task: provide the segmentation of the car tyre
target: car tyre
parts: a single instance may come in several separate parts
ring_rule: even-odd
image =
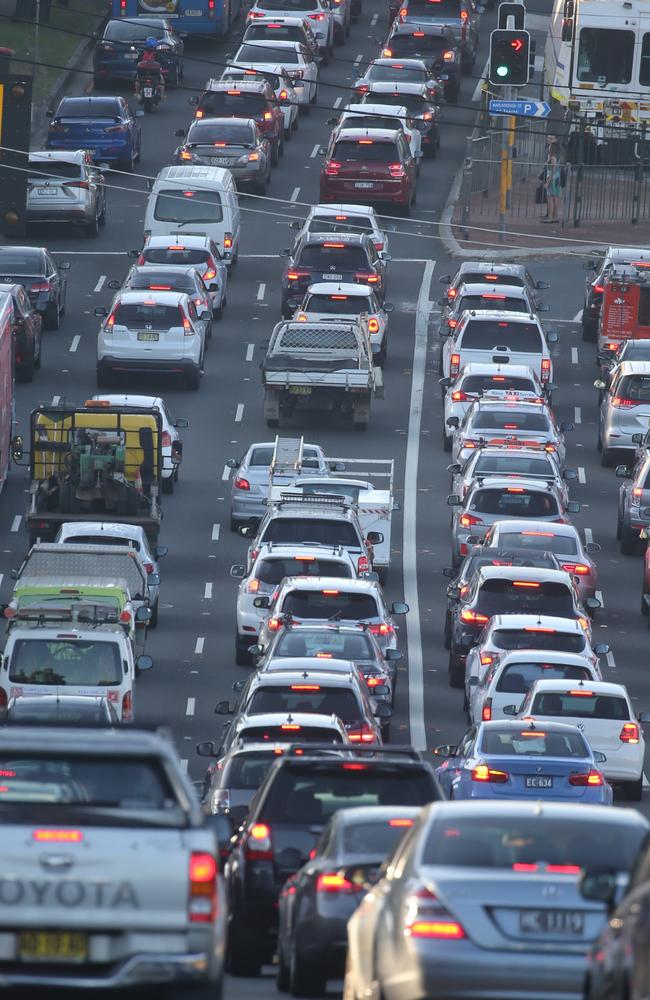
[[[290,992],[293,997],[317,997],[322,995],[325,991],[327,981],[322,972],[312,961],[306,962],[298,956],[295,941],[292,947],[290,969]]]
[[[33,381],[36,365],[33,358],[16,366],[16,381],[23,383],[29,383]]]
[[[147,627],[154,628],[158,625],[159,600],[157,599],[155,603],[151,609],[151,617]]]
[[[638,534],[621,524],[620,546],[620,550],[623,555],[628,555],[632,556],[636,554],[638,543]]]
[[[131,173],[135,170],[135,163],[137,158],[135,154],[135,151],[132,147],[132,150],[129,159],[120,161],[119,164],[119,168],[126,172]]]
[[[449,686],[453,688],[459,689],[464,687],[464,665],[461,669],[456,662],[453,648],[450,649],[448,668],[448,678]]]
[[[453,440],[452,436],[447,435],[443,428],[442,434],[443,446],[445,452],[452,452]]]
[[[280,142],[279,138],[272,143],[271,156],[271,160],[272,166],[277,166],[279,162],[280,154],[279,146]]]
[[[601,444],[602,451],[601,454],[601,466],[606,468],[611,467],[614,461],[615,457],[614,453],[612,449],[607,449]]]
[[[95,238],[98,236],[100,227],[99,212],[96,210],[93,220],[86,225],[85,230],[85,234],[87,238]]]
[[[236,634],[235,645],[235,662],[237,666],[249,666],[253,665],[253,659],[248,649],[248,646],[243,646],[238,640],[238,638]]]
[[[185,380],[187,388],[192,391],[196,391],[199,389],[201,381],[201,366],[200,364],[188,371],[185,376]]]
[[[162,492],[165,494],[172,494],[174,491],[174,476],[173,474],[170,476],[162,479]]]
[[[62,312],[59,299],[57,299],[55,303],[48,304],[44,316],[44,322],[47,329],[54,330],[58,330],[60,326],[60,319]]]
[[[111,385],[111,377],[107,371],[103,369],[98,367],[96,371],[96,383],[98,388],[101,389],[109,388]]]
[[[237,930],[233,920],[231,920],[228,936],[227,949],[227,969],[230,974],[237,977],[259,977],[262,963],[256,952],[254,942],[248,939]]]
[[[626,800],[637,802],[641,801],[643,789],[643,774],[637,780],[626,782],[623,789]]]

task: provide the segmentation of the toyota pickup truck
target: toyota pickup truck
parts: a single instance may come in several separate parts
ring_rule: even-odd
[[[215,825],[203,814],[189,779],[183,773],[172,743],[158,733],[17,726],[0,729],[0,821],[3,833],[3,864],[0,876],[0,979],[4,987],[27,987],[33,997],[42,989],[62,988],[70,998],[76,990],[155,987],[157,1000],[188,998],[219,1000],[222,988],[225,919]]]
[[[375,365],[366,315],[348,320],[305,322],[290,320],[276,324],[266,348],[266,356],[261,366],[264,391],[264,416],[269,427],[277,427],[281,417],[289,417],[305,409],[344,413],[357,429],[366,429],[369,423],[372,398],[383,398],[383,370]]]

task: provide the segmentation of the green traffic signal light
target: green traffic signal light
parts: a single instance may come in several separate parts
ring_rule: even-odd
[[[509,70],[508,66],[504,65],[499,65],[496,69],[497,76],[502,78],[506,78],[509,74]]]
[[[489,80],[493,83],[521,86],[528,82],[529,74],[530,46],[530,34],[524,29],[496,29],[490,33]]]

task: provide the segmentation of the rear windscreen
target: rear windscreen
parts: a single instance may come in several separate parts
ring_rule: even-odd
[[[271,541],[275,543],[303,544],[318,543],[328,546],[341,545],[345,548],[360,548],[360,541],[352,524],[344,521],[329,520],[321,520],[317,518],[275,518],[269,522],[260,541],[267,543]]]
[[[64,543],[91,545],[100,545],[129,546],[134,548],[136,552],[140,550],[140,544],[138,540],[124,537],[107,535],[102,532],[102,534],[85,536],[83,535],[73,535],[63,540]]]
[[[318,9],[318,5],[317,0],[258,0],[255,4],[256,9],[276,11],[285,11],[290,14],[295,12],[315,10]]]
[[[498,537],[499,546],[505,548],[516,548],[538,550],[560,554],[564,556],[577,554],[577,546],[576,539],[565,534],[561,535],[539,531],[522,532],[500,531]]]
[[[332,156],[333,160],[343,162],[364,162],[393,163],[400,159],[394,143],[376,141],[371,139],[359,139],[361,140],[340,141],[336,143]]]
[[[313,631],[285,630],[273,650],[273,657],[316,657],[320,654],[328,658],[355,660],[375,660],[374,651],[371,642],[363,632],[357,635],[342,634],[333,630]]]
[[[464,349],[491,350],[498,348],[507,348],[512,352],[535,353],[542,353],[543,346],[539,330],[535,324],[519,323],[511,323],[507,321],[477,320],[470,320],[464,330],[462,336],[462,345]]]
[[[191,277],[181,272],[175,274],[167,272],[159,273],[152,268],[147,268],[146,270],[132,275],[129,281],[129,287],[133,289],[168,290],[190,293],[195,292],[195,286]]]
[[[586,646],[586,637],[578,632],[563,632],[539,626],[522,629],[496,629],[492,635],[492,641],[497,648],[505,650],[512,650],[525,648],[536,649],[547,649],[551,651],[577,653],[582,653]]]
[[[561,617],[575,618],[575,611],[572,594],[568,586],[554,582],[542,582],[490,579],[483,582],[480,588],[476,607],[484,614],[500,614],[515,613],[524,614],[536,612]]]
[[[238,739],[243,742],[271,742],[276,743],[280,742],[319,743],[343,743],[341,736],[336,730],[329,728],[322,728],[315,726],[302,726],[291,722],[285,725],[275,726],[250,726],[238,733]]]
[[[255,715],[265,713],[293,713],[300,712],[317,713],[323,715],[336,715],[345,723],[358,722],[361,716],[360,707],[352,690],[340,688],[329,688],[314,690],[301,690],[305,688],[319,688],[320,686],[308,683],[284,687],[275,686],[257,689],[246,708],[247,715]]]
[[[231,123],[220,120],[216,125],[207,120],[194,123],[191,127],[185,143],[190,145],[199,144],[212,145],[216,143],[230,145],[252,145],[256,136],[249,125],[235,121]]]
[[[390,819],[385,818],[374,821],[348,822],[342,825],[342,836],[343,850],[346,856],[350,855],[386,857],[390,855],[399,839],[412,824],[412,820],[401,818]]]
[[[244,43],[236,55],[237,63],[271,63],[275,65],[282,65],[297,64],[300,62],[298,53],[295,48],[289,47],[273,48],[272,46],[249,44]]]
[[[526,457],[516,454],[505,454],[501,455],[485,455],[479,458],[474,467],[474,474],[480,473],[510,473],[525,477],[529,475],[552,478],[558,474],[551,465],[551,461],[545,457],[533,458]]]
[[[63,179],[79,178],[81,175],[81,165],[77,163],[71,162],[52,160],[48,159],[47,161],[30,162],[29,167],[29,181],[44,183],[50,178]]]
[[[429,78],[424,68],[408,66],[410,67],[405,67],[397,65],[391,66],[380,64],[369,67],[368,78],[374,82],[390,82],[394,80],[398,81],[420,83],[424,82]],[[373,102],[382,96],[373,94]],[[394,104],[395,95],[385,95],[390,97]],[[403,95],[400,95],[400,104]],[[390,103],[387,100],[383,103]]]
[[[333,216],[320,216],[316,215],[309,221],[309,231],[313,233],[323,233],[336,232],[343,233],[352,231],[355,232],[365,232],[369,233],[373,232],[373,227],[370,219],[366,216],[345,215],[338,219]]]
[[[496,428],[517,431],[530,431],[549,432],[549,417],[542,411],[529,411],[513,407],[512,409],[501,411],[493,409],[478,411],[471,420],[472,429]]]
[[[16,642],[11,655],[9,678],[15,683],[64,686],[69,685],[112,686],[121,684],[123,675],[119,646],[115,642],[54,639],[21,639]]]
[[[154,209],[154,218],[158,221],[181,223],[216,223],[223,220],[223,216],[221,196],[218,192],[204,189],[162,189],[156,197]]]
[[[200,101],[199,107],[205,116],[218,117],[226,117],[230,116],[250,118],[260,117],[268,108],[269,103],[266,97],[262,94],[240,91],[235,86],[229,91],[208,92],[204,94]]]
[[[407,16],[416,17],[427,17],[458,19],[461,17],[461,5],[459,0],[406,0]]]
[[[508,311],[526,313],[528,309],[525,301],[518,298],[509,298],[505,296],[497,295],[493,295],[488,293],[480,295],[465,295],[460,298],[459,302],[458,311],[477,309],[477,310],[496,309],[503,311]]]
[[[278,773],[260,815],[264,822],[303,826],[307,823],[326,823],[334,813],[343,808],[384,805],[424,805],[436,798],[432,777],[421,769],[407,768],[384,768],[352,762],[342,761],[326,768],[314,767],[309,771],[287,768]]]
[[[183,327],[183,318],[178,306],[157,304],[149,305],[142,303],[119,304],[113,312],[114,326],[123,326],[129,329],[154,330],[168,330],[175,327]]]
[[[547,663],[537,662],[517,662],[505,666],[501,672],[496,684],[496,690],[502,693],[524,694],[528,692],[533,683],[538,680],[553,680],[558,679],[579,681],[590,679],[590,672],[586,667],[570,664]]]
[[[509,274],[495,274],[492,278],[484,271],[471,272],[467,271],[458,277],[464,284],[481,283],[492,280],[496,283],[506,284],[511,286],[524,287],[525,282],[522,278]]]
[[[397,117],[388,115],[382,115],[375,113],[365,115],[358,113],[352,113],[345,118],[344,125],[348,127],[369,129],[374,128],[393,130],[402,129],[403,123],[401,119]]]
[[[375,598],[371,595],[360,593],[340,593],[333,588],[313,591],[296,590],[288,593],[282,602],[282,612],[300,618],[310,618],[328,620],[346,619],[359,620],[378,617],[379,612]]]
[[[278,758],[274,750],[261,750],[248,753],[242,753],[232,757],[225,767],[221,777],[220,786],[235,789],[257,790],[272,763]]]
[[[634,403],[650,403],[650,376],[633,375],[623,377],[617,387],[616,394],[624,400],[628,400]]]
[[[253,23],[246,31],[246,42],[250,39],[279,40],[305,42],[305,34],[300,27],[281,23],[269,25],[265,24],[257,24]]]
[[[629,709],[625,699],[611,695],[593,695],[586,686],[571,692],[541,692],[535,696],[530,711],[536,714],[557,717],[578,717],[587,719],[618,720],[626,721],[630,719]]]
[[[469,507],[470,511],[485,514],[510,518],[522,517],[541,518],[559,516],[557,501],[553,495],[537,492],[531,492],[519,487],[512,487],[504,490],[487,488],[478,490],[473,496]]]
[[[352,567],[346,562],[311,556],[297,557],[273,558],[268,558],[258,561],[255,567],[255,575],[262,583],[272,585],[279,584],[284,577],[295,576],[320,576],[344,578],[353,578]]]
[[[326,270],[339,269],[343,271],[348,271],[360,269],[367,269],[368,265],[367,253],[363,247],[358,245],[337,244],[335,240],[329,245],[325,243],[321,244],[306,245],[295,262],[298,267],[309,267],[318,270]]]
[[[496,729],[485,730],[481,742],[480,751],[489,755],[511,756],[567,758],[584,758],[590,755],[583,737],[577,733],[543,732],[536,734],[529,729],[523,730],[510,729],[500,731]]]
[[[359,296],[350,296],[342,294],[314,294],[309,297],[304,311],[330,315],[357,315],[363,312],[372,312],[372,305],[367,297]]]
[[[502,375],[469,375],[457,383],[457,387],[467,393],[481,393],[492,390],[503,391],[507,390],[522,391],[536,391],[531,378]]]
[[[446,40],[440,36],[436,35],[429,35],[422,33],[416,33],[414,34],[401,34],[390,38],[388,44],[392,53],[405,55],[423,53],[436,56],[441,54],[447,49]]]
[[[151,19],[147,19],[143,24],[133,20],[113,20],[108,23],[103,36],[105,40],[129,42],[143,42],[148,38],[163,39],[165,35],[165,30],[162,26],[152,23]]]
[[[180,247],[178,249],[170,248],[145,248],[142,253],[146,264],[170,264],[182,266],[196,266],[206,262],[209,255],[209,251],[201,249],[196,249]]]

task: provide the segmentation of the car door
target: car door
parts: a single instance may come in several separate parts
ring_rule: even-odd
[[[124,99],[120,99],[120,106],[122,117],[122,122],[128,129],[130,145],[134,149],[139,149],[139,140],[140,127],[136,120],[128,102]]]
[[[15,292],[14,301],[17,316],[20,320],[24,332],[22,338],[17,337],[17,350],[19,340],[21,340],[25,359],[30,358],[38,359],[40,352],[40,337],[42,321],[40,316],[33,308],[23,287],[18,285]]]
[[[46,280],[49,281],[55,292],[54,298],[59,302],[62,308],[65,300],[66,280],[60,271],[53,257],[46,251],[44,255],[44,260],[46,275]]]
[[[303,69],[304,77],[309,80],[310,86],[310,98],[315,100],[318,76],[318,69],[316,63],[306,47],[300,43],[298,50]]]

